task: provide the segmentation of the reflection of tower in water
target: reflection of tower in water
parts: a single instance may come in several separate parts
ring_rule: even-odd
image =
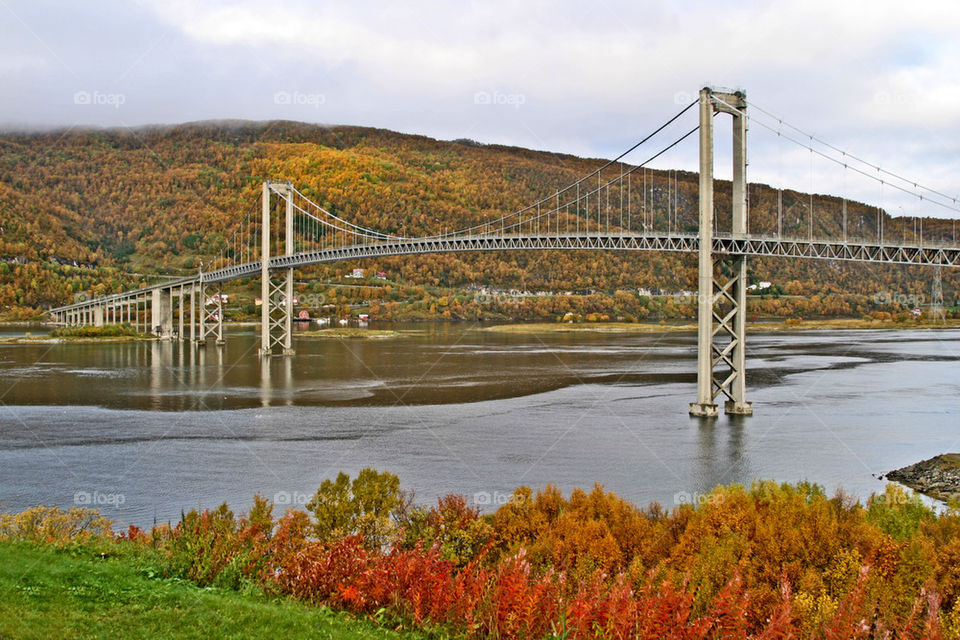
[[[194,346],[188,341],[169,341],[155,340],[142,345],[149,362],[150,407],[160,410],[171,410],[222,409],[226,398],[223,394],[209,393],[215,388],[222,387],[226,373],[224,348],[218,345],[208,357],[207,348]]]
[[[945,314],[943,306],[942,277],[941,265],[934,266],[934,278],[932,286],[932,292],[930,312],[932,321],[936,323],[945,323]]]
[[[751,464],[747,456],[744,440],[744,429],[747,423],[745,416],[729,415],[725,424],[718,426],[715,420],[700,418],[693,418],[698,424],[698,459],[697,480],[692,489],[706,493],[721,484],[729,484],[742,475],[744,469],[750,468]],[[718,442],[717,436],[725,432],[726,443]]]
[[[260,391],[260,400],[263,407],[271,406],[275,397],[283,400],[282,405],[293,406],[294,390],[292,363],[292,358],[272,358],[268,356],[261,356],[260,361],[261,372]],[[272,363],[277,363],[282,372],[282,379],[274,381],[272,375]]]

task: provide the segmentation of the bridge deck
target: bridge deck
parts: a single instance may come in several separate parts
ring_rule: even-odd
[[[399,238],[382,242],[297,253],[289,256],[276,256],[270,259],[270,269],[294,268],[363,258],[468,251],[564,250],[652,251],[695,252],[699,250],[699,235],[692,233],[667,234],[603,234],[443,236],[423,238]],[[715,254],[838,260],[892,264],[960,266],[960,250],[959,246],[882,244],[872,240],[828,240],[786,239],[773,236],[719,234],[713,236],[713,250]],[[69,311],[119,303],[148,294],[154,290],[194,286],[200,282],[199,274],[100,298],[54,308],[52,312]],[[261,262],[248,262],[203,273],[204,283],[220,283],[257,275],[262,269]]]

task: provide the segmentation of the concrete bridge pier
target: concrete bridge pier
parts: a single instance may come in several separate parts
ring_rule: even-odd
[[[198,345],[196,307],[196,301],[197,289],[196,285],[191,285],[189,293],[190,298],[189,307],[190,329],[190,341],[192,345]]]
[[[698,390],[696,402],[690,403],[689,412],[694,416],[711,418],[718,416],[717,396],[723,394],[727,399],[724,408],[726,414],[752,415],[752,403],[746,401],[745,382],[746,256],[734,256],[718,276],[713,253],[714,207],[714,146],[713,121],[716,113],[727,113],[733,117],[733,173],[731,234],[745,236],[747,232],[746,179],[746,102],[743,93],[721,93],[705,87],[700,93],[700,130],[699,236],[698,291]],[[717,367],[728,369],[718,375]]]
[[[172,338],[173,327],[172,318],[172,290],[166,289],[155,289],[151,291],[150,309],[151,321],[151,328],[152,332],[163,340],[168,340]]]
[[[180,285],[178,293],[178,328],[177,335],[178,341],[182,342],[185,338],[184,322],[185,318],[185,292],[184,285]]]

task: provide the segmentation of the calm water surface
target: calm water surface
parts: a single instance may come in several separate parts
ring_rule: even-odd
[[[749,335],[748,392],[757,413],[749,419],[692,420],[685,409],[695,395],[695,335],[679,333],[515,335],[482,331],[473,324],[400,326],[402,337],[386,340],[295,340],[296,357],[259,359],[255,328],[232,330],[224,347],[198,350],[176,344],[0,345],[0,510],[20,510],[39,503],[69,506],[88,498],[120,525],[175,521],[183,508],[215,506],[224,500],[243,511],[257,492],[281,503],[303,504],[325,478],[369,466],[392,471],[424,503],[451,491],[492,507],[517,486],[555,484],[565,491],[597,482],[642,505],[654,500],[670,506],[720,483],[808,479],[864,497],[884,486],[875,476],[938,453],[960,450],[960,331],[816,331]]]

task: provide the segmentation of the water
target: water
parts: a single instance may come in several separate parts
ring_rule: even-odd
[[[67,506],[90,501],[120,525],[175,521],[182,510],[228,502],[237,510],[247,509],[255,492],[282,503],[303,504],[325,478],[370,466],[391,471],[425,503],[451,491],[491,509],[517,486],[555,484],[565,491],[599,483],[642,506],[654,500],[669,506],[711,490],[715,485],[764,479],[811,480],[865,497],[885,485],[874,476],[942,452],[960,450],[960,377],[960,331],[816,331],[749,335],[748,394],[757,414],[749,418],[692,419],[685,410],[695,394],[695,336],[681,333],[520,335],[486,332],[466,323],[402,327],[402,337],[386,340],[295,340],[296,357],[259,360],[254,328],[232,330],[225,347],[196,350],[169,343],[33,345],[0,345],[0,510],[20,510],[40,503]]]

